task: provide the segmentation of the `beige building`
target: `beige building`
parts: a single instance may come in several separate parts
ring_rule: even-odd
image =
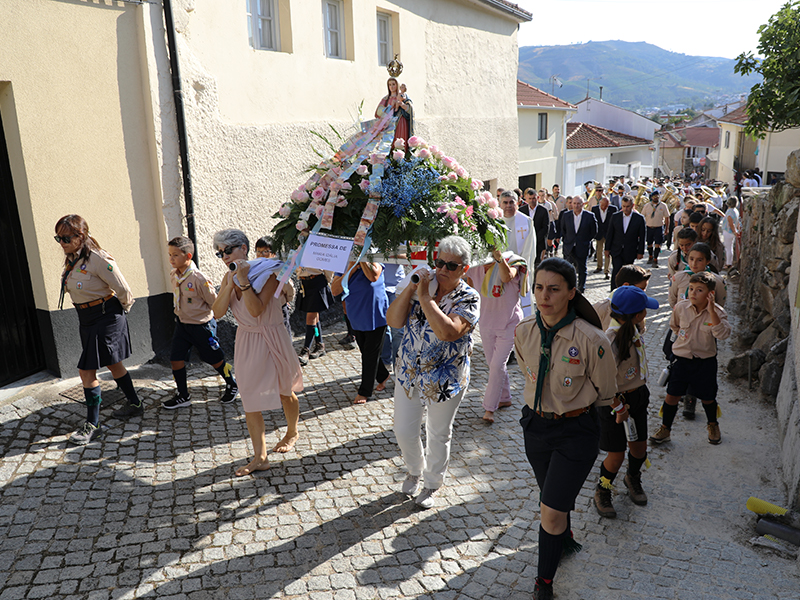
[[[415,108],[415,132],[460,161],[473,175],[496,187],[496,181],[515,181],[518,171],[516,88],[518,26],[532,15],[503,0],[306,0],[218,1],[172,0],[183,97],[200,267],[217,280],[223,273],[210,251],[212,232],[225,227],[241,227],[253,240],[271,230],[271,215],[305,177],[304,168],[318,161],[313,149],[327,151],[312,130],[336,140],[329,123],[345,136],[354,130],[359,116],[370,118],[386,88],[386,62],[398,53],[406,68],[401,77]],[[52,238],[55,220],[73,211],[87,218],[93,235],[115,258],[138,299],[129,316],[136,360],[145,360],[168,345],[172,316],[165,241],[187,231],[169,50],[161,3],[30,0],[4,0],[0,5],[4,33],[0,41],[0,115],[6,146],[0,148],[0,216],[12,231],[3,242],[6,259],[0,263],[0,280],[11,284],[0,300],[0,342],[21,360],[0,370],[0,386],[44,367],[54,372],[73,373],[79,344],[75,309],[57,310],[62,253]]]
[[[551,189],[556,183],[564,189],[567,123],[577,110],[575,106],[524,82],[517,80],[517,110],[519,126],[519,180],[518,187],[523,190],[529,187],[537,189],[544,187]]]

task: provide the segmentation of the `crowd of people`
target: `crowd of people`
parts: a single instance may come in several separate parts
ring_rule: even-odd
[[[185,365],[193,348],[225,381],[220,403],[242,402],[254,457],[234,472],[241,477],[270,468],[262,411],[282,408],[287,422],[286,433],[272,451],[289,452],[298,440],[299,400],[304,381],[302,366],[326,354],[318,317],[341,297],[349,330],[344,341],[356,343],[361,353],[360,383],[353,404],[364,404],[394,376],[394,431],[407,474],[400,489],[422,508],[431,508],[446,478],[456,413],[469,387],[475,332],[478,325],[489,376],[483,395],[484,422],[491,426],[496,411],[513,403],[507,364],[516,359],[525,378],[521,424],[526,454],[540,491],[539,563],[534,598],[550,598],[560,557],[581,548],[571,535],[570,514],[601,449],[605,452],[593,501],[600,516],[613,519],[612,483],[628,457],[624,483],[635,505],[648,504],[640,473],[647,460],[647,444],[667,443],[682,398],[685,418],[693,418],[697,398],[706,413],[709,443],[720,444],[716,342],[731,334],[725,310],[726,280],[720,272],[732,273],[740,227],[736,197],[705,200],[689,192],[671,193],[672,181],[634,182],[618,179],[606,187],[588,181],[583,194],[563,197],[558,189],[498,190],[498,202],[508,227],[508,245],[479,260],[466,240],[453,235],[439,241],[434,264],[409,269],[365,261],[349,263],[343,273],[299,271],[296,309],[305,314],[306,331],[299,353],[293,348],[288,316],[295,291],[290,282],[278,291],[281,261],[273,252],[273,240],[264,237],[255,244],[256,260],[250,260],[250,240],[240,229],[222,229],[213,236],[214,252],[227,268],[218,288],[194,265],[192,240],[180,236],[168,242],[176,323],[170,357],[176,396],[162,403],[162,410],[176,410],[191,403]],[[65,255],[61,295],[69,294],[78,312],[83,353],[77,363],[86,398],[87,420],[70,438],[74,444],[88,444],[102,433],[98,369],[108,367],[128,401],[112,415],[122,420],[142,415],[144,407],[122,362],[132,354],[125,314],[134,299],[113,258],[89,234],[88,223],[79,215],[67,215],[56,223],[55,236]],[[652,378],[642,337],[648,311],[660,308],[646,292],[650,271],[634,263],[646,255],[648,266],[658,269],[662,248],[675,246],[667,259],[671,324],[663,348],[670,365],[660,427],[648,437],[647,416]],[[233,370],[217,340],[215,322],[230,310],[237,324]],[[592,306],[584,296],[589,257],[610,284],[608,297]]]

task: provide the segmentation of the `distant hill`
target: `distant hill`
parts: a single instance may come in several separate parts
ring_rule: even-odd
[[[725,97],[748,92],[760,78],[756,76],[742,77],[733,72],[734,60],[721,58],[693,56],[666,51],[654,45],[643,42],[606,41],[564,46],[528,46],[519,48],[518,78],[549,93],[552,89],[549,77],[557,74],[564,87],[555,86],[554,95],[573,103],[586,98],[587,78],[591,79],[590,84],[590,95],[595,98],[599,97],[598,86],[603,86],[603,101],[634,110],[649,107],[664,107],[677,104],[685,104],[697,108]]]

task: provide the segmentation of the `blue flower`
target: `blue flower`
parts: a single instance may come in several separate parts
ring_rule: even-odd
[[[424,203],[430,195],[433,188],[438,184],[440,174],[422,159],[417,157],[411,159],[387,164],[387,168],[381,183],[381,206],[391,207],[395,216],[400,217],[404,216],[410,207]]]

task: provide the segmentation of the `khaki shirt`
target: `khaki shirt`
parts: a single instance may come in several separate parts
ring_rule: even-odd
[[[689,281],[693,273],[684,270],[676,272],[672,279],[669,289],[669,305],[674,308],[679,301],[686,299],[686,295],[689,285]],[[711,272],[714,277],[716,282],[715,291],[715,299],[717,304],[724,307],[726,298],[726,287],[725,280],[718,274]]]
[[[593,405],[610,405],[617,391],[616,382],[616,368],[610,342],[603,332],[579,318],[557,332],[551,348],[551,364],[542,392],[542,411],[560,414]],[[515,351],[519,365],[526,379],[524,391],[524,398],[528,406],[533,409],[541,352],[541,336],[534,314],[520,322],[515,331]]]
[[[173,310],[180,321],[185,324],[205,324],[213,318],[212,306],[217,297],[213,286],[199,270],[194,270],[181,284],[178,290],[180,297],[178,307]],[[171,273],[171,279],[173,290],[177,289],[177,269],[173,269]]]
[[[556,209],[556,213],[559,214],[566,209],[566,196],[560,195],[554,201]]]
[[[672,347],[673,353],[677,356],[688,358],[709,358],[717,355],[716,339],[724,340],[728,338],[731,332],[731,328],[725,311],[720,305],[715,303],[715,308],[721,322],[712,327],[707,307],[698,313],[696,309],[689,300],[682,300],[675,305],[670,322],[670,327],[676,337]]]
[[[99,252],[91,251],[87,259],[77,262],[67,276],[66,289],[70,296],[73,304],[82,304],[106,297],[113,293],[117,296],[125,311],[129,311],[134,302],[131,290],[112,257],[103,250]]]
[[[668,258],[668,274],[670,279],[674,278],[675,274],[684,270],[688,266],[685,255],[679,250],[674,250]]]
[[[630,347],[630,356],[624,361],[620,360],[619,356],[620,354],[618,345],[616,341],[618,330],[612,330],[606,329],[606,335],[611,342],[617,366],[616,379],[617,388],[621,392],[627,392],[638,388],[646,384],[646,379],[642,379],[641,374],[641,367],[638,353],[635,347]],[[645,351],[643,345],[641,350]],[[642,343],[641,337],[639,342]]]
[[[601,321],[603,331],[607,330],[610,325],[611,319],[611,298],[606,298],[592,305]]]
[[[669,226],[669,210],[665,203],[659,201],[657,205],[652,202],[647,202],[643,207],[641,212],[645,218],[647,228],[648,227],[652,227]]]

